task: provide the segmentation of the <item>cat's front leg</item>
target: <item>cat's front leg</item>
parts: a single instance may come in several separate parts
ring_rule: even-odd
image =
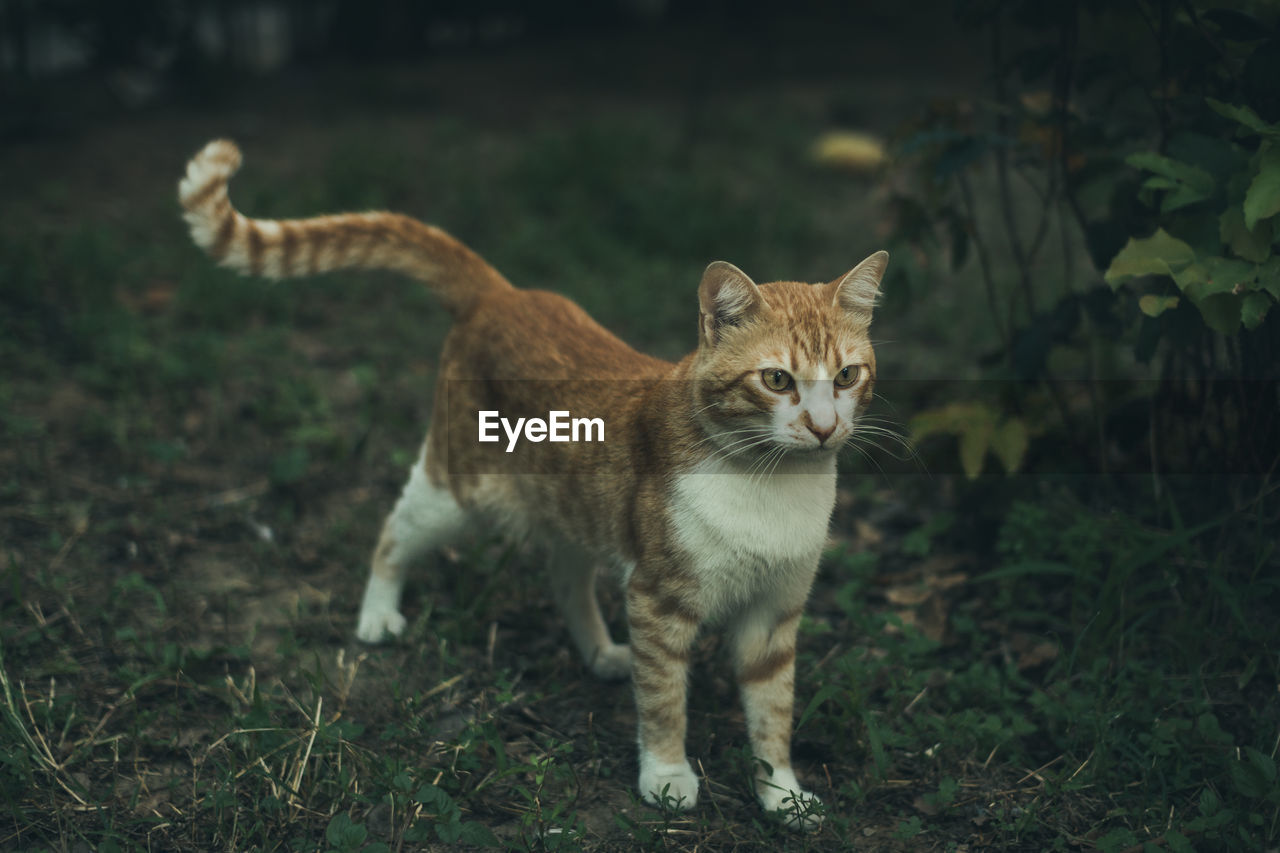
[[[772,607],[763,606],[742,615],[735,624],[733,634],[735,665],[752,749],[758,764],[755,782],[757,797],[766,811],[780,814],[793,829],[813,829],[821,824],[820,802],[816,795],[802,788],[792,768],[790,755],[793,711],[796,637],[803,604],[781,613]]]
[[[685,754],[687,681],[690,651],[697,633],[699,620],[674,594],[632,580],[627,592],[627,609],[632,657],[632,672],[637,708],[639,756],[639,784],[642,797],[651,804],[685,810],[692,808],[697,802],[698,780]]]

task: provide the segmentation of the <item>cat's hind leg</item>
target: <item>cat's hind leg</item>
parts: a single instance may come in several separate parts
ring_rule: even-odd
[[[548,569],[553,595],[566,620],[571,635],[587,667],[598,677],[611,680],[629,678],[631,671],[631,654],[628,645],[614,643],[600,611],[595,589],[598,573],[596,563],[577,548],[566,544],[560,544],[552,549],[548,561]]]
[[[397,636],[404,631],[406,621],[398,608],[408,566],[429,550],[451,544],[466,527],[467,516],[446,486],[433,484],[426,472],[426,451],[414,465],[409,478],[395,507],[385,521],[373,558],[360,612],[356,634],[364,642],[379,642],[388,634]]]

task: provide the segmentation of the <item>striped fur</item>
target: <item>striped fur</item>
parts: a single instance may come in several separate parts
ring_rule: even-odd
[[[797,630],[823,545],[835,497],[836,452],[853,434],[875,386],[875,358],[867,334],[887,255],[877,252],[840,279],[824,284],[777,282],[758,285],[731,263],[709,265],[698,289],[698,349],[674,365],[637,353],[560,295],[514,288],[481,258],[443,231],[400,214],[375,212],[278,221],[245,218],[230,204],[226,184],[241,163],[235,144],[215,140],[193,158],[178,191],[194,241],[220,263],[245,273],[279,277],[346,269],[391,269],[422,280],[457,317],[440,356],[434,416],[422,452],[376,546],[357,626],[357,637],[371,643],[402,632],[408,623],[398,609],[406,572],[419,555],[455,541],[474,527],[528,537],[548,547],[550,588],[586,665],[601,678],[632,678],[637,706],[640,792],[647,801],[692,809],[698,800],[698,780],[686,756],[686,705],[690,656],[700,630],[709,625],[726,629],[753,751],[760,760],[755,791],[766,811],[782,811],[792,827],[817,826],[816,797],[801,787],[790,761]],[[557,445],[526,443],[511,451],[477,441],[479,410],[528,414],[561,410],[606,421],[606,442]],[[597,573],[610,567],[624,589],[630,645],[613,642],[594,595]]]
[[[379,269],[400,273],[429,283],[450,312],[465,311],[478,297],[512,288],[505,278],[468,248],[443,231],[401,214],[382,212],[351,213],[292,220],[249,219],[233,208],[226,186],[241,164],[241,152],[231,140],[216,140],[207,144],[189,163],[185,177],[179,183],[179,197],[194,242],[220,264],[245,274],[279,278],[345,270]]]

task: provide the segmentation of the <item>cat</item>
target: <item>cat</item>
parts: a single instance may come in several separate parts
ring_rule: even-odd
[[[516,288],[478,255],[442,230],[401,214],[373,211],[291,220],[251,220],[233,209],[226,186],[242,160],[235,143],[216,139],[191,159],[178,191],[193,240],[219,263],[242,272],[276,278],[344,269],[389,269],[423,281],[455,319],[443,346],[432,421],[420,455],[376,545],[355,633],[370,643],[405,631],[399,601],[407,567],[427,550],[452,543],[469,528],[501,530],[548,544],[550,588],[588,670],[605,679],[632,679],[637,707],[640,793],[648,803],[688,810],[697,804],[699,781],[686,756],[686,695],[691,651],[701,626],[723,626],[727,632],[756,766],[755,791],[762,806],[798,828],[815,828],[822,818],[818,796],[800,786],[790,758],[797,631],[825,541],[836,494],[836,457],[871,400],[877,362],[867,333],[889,255],[876,251],[838,280],[815,285],[786,281],[758,285],[734,265],[719,260],[707,266],[698,289],[697,350],[674,364],[638,353],[591,319],[575,302],[554,293]],[[481,441],[486,418],[570,413],[601,421],[600,442]],[[624,593],[629,645],[614,643],[596,602],[595,583],[600,567],[612,568]]]

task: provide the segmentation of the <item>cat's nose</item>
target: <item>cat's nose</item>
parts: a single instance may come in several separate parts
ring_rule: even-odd
[[[815,435],[819,440],[820,444],[825,443],[826,439],[830,437],[835,432],[835,424],[828,426],[819,427],[809,420],[807,426],[811,433]]]

